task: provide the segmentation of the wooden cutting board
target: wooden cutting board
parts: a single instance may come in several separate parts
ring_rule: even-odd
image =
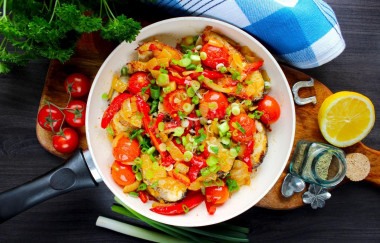
[[[60,106],[64,106],[67,102],[68,96],[65,91],[64,85],[64,81],[67,76],[72,73],[77,72],[83,73],[92,81],[103,62],[115,46],[111,43],[100,38],[98,34],[85,34],[78,42],[75,53],[69,61],[63,64],[56,60],[51,61],[47,75],[40,103],[40,109],[44,104],[44,100],[52,102]],[[300,97],[304,97],[317,96],[317,105],[310,104],[303,106],[295,105],[296,109],[296,131],[292,154],[297,141],[301,139],[327,143],[320,132],[318,127],[317,114],[322,103],[332,92],[319,81],[315,80],[315,87],[303,88],[299,91]],[[283,179],[288,171],[288,166],[290,161],[288,161],[288,165],[274,186],[270,191],[256,206],[272,209],[292,209],[304,205],[301,196],[303,192],[294,194],[291,198],[286,198],[282,196],[280,191]],[[369,148],[360,142],[343,150],[347,153],[358,152],[366,155],[369,159],[371,163],[371,169],[370,173],[365,180],[374,184],[380,187],[380,152]],[[57,152],[52,145],[52,133],[41,128],[37,122],[36,129],[37,137],[42,146],[51,153],[63,158],[67,158],[71,155]],[[308,81],[311,77],[301,72],[281,64],[281,67],[284,72],[291,88],[297,82],[302,80]],[[84,126],[83,128],[77,129],[80,135],[80,147],[87,150],[87,145]],[[86,101],[87,97],[82,100]]]

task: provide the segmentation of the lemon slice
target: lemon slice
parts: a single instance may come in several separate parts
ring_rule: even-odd
[[[325,139],[332,144],[339,147],[346,147],[360,141],[369,133],[373,126],[375,121],[375,113],[373,104],[368,98],[356,92],[342,91],[329,96],[323,103],[318,114],[318,119],[319,127]]]

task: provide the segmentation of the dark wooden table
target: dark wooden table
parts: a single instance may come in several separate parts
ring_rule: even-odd
[[[313,210],[309,206],[289,211],[274,211],[255,207],[230,221],[234,223],[247,226],[251,229],[250,237],[251,241],[354,241],[359,242],[380,240],[380,189],[369,184],[361,182],[357,183],[348,183],[334,190],[324,209]],[[47,152],[38,143],[35,133],[35,125],[38,106],[49,63],[48,59],[31,62],[27,67],[17,67],[8,75],[0,77],[0,192],[18,185],[48,171],[63,161]],[[374,149],[380,150],[380,33],[380,0],[327,0],[337,15],[347,46],[343,54],[331,62],[320,67],[303,71],[325,84],[334,92],[345,90],[356,91],[370,98],[374,104],[378,115],[373,130],[363,142]],[[79,191],[64,195],[41,204],[0,225],[0,242],[11,241],[33,242],[40,241],[117,241],[138,242],[136,239],[103,229],[95,226],[95,220],[100,215],[117,218],[110,210],[113,200],[112,193],[101,183],[98,188]]]

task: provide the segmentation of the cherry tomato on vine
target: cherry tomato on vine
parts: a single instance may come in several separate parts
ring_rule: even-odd
[[[227,67],[229,66],[228,59],[229,61],[229,57],[228,50],[224,47],[218,47],[210,44],[206,44],[202,47],[201,52],[205,52],[207,54],[207,58],[204,60],[202,60],[202,64],[211,68],[216,69],[217,64],[225,64],[223,65]]]
[[[70,102],[69,102],[68,106],[64,109],[65,119],[65,120],[70,126],[75,127],[80,127],[85,125],[85,123],[86,103],[82,101],[78,100],[74,100]]]
[[[136,178],[135,179],[135,175],[132,170],[132,166],[130,165],[125,165],[115,160],[111,167],[111,173],[112,177],[114,180],[118,185],[123,186],[129,185],[135,182]]]
[[[150,83],[148,76],[149,74],[145,72],[136,72],[131,76],[129,80],[128,91],[132,94],[141,94],[142,88],[147,87]],[[150,95],[150,89],[148,89],[143,93]]]
[[[163,101],[163,106],[165,111],[172,115],[176,114],[180,111],[186,114],[189,114],[192,110],[191,103],[192,105],[191,100],[188,96],[186,91],[182,89],[178,89],[166,95]]]
[[[229,196],[229,192],[228,187],[224,185],[225,186],[216,186],[206,187],[205,192],[206,201],[209,202],[211,202],[213,204],[222,204],[227,200]]]
[[[255,121],[247,115],[245,114],[239,114],[238,116],[234,116],[230,121],[229,126],[231,131],[232,137],[232,139],[238,142],[247,142],[253,139],[253,136],[256,131]]]
[[[226,114],[226,110],[229,104],[227,99],[225,95],[223,93],[214,91],[208,91],[204,96],[200,103],[199,109],[201,113],[202,116],[208,119],[212,120],[216,118],[220,119],[224,117]]]
[[[62,112],[59,109],[53,105],[46,105],[41,108],[41,109],[38,114],[38,115],[37,119],[40,126],[44,129],[50,131],[54,130],[55,132],[59,131],[60,128],[64,121],[64,116]]]
[[[281,111],[280,112],[280,107],[278,103],[273,97],[266,95],[263,100],[262,100],[258,103],[258,107],[257,110],[263,112],[263,113],[260,118],[261,121],[265,124],[271,124],[275,122],[279,119]]]
[[[115,159],[121,162],[130,162],[140,155],[140,150],[138,141],[135,139],[131,140],[129,137],[125,137],[123,136],[118,140],[116,145],[113,149],[113,155]]]
[[[64,128],[62,131],[63,134],[57,134],[53,136],[53,145],[55,149],[59,152],[64,153],[70,153],[72,152],[78,147],[79,141],[78,133],[72,128]]]
[[[87,77],[84,75],[80,73],[74,73],[70,75],[65,79],[65,88],[68,95],[71,91],[71,96],[75,98],[77,97],[81,97],[87,95],[90,89],[90,83]]]

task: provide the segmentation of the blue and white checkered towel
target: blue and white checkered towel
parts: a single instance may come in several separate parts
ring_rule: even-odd
[[[230,23],[246,31],[262,42],[268,49],[282,61],[299,68],[311,68],[319,66],[330,61],[342,53],[345,47],[345,43],[341,33],[340,28],[335,15],[331,7],[321,0],[158,0],[155,4],[165,9],[171,14],[176,16],[191,15],[209,17],[222,20]]]

